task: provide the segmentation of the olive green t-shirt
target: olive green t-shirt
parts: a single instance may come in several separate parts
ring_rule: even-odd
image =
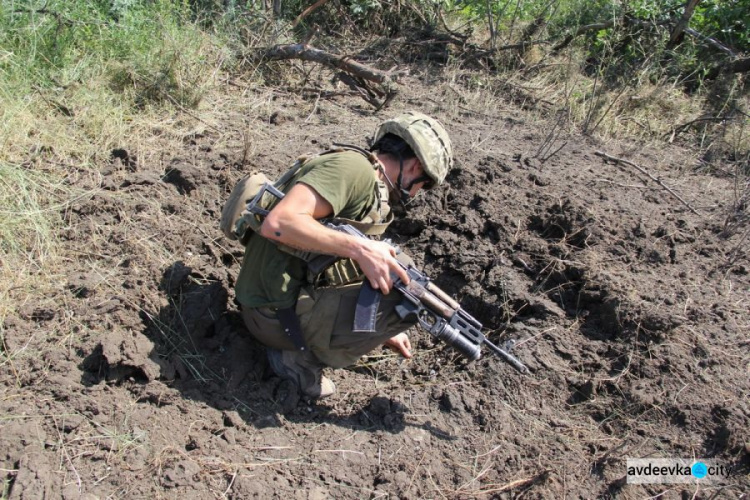
[[[304,183],[312,188],[333,207],[333,217],[361,220],[368,215],[376,200],[376,181],[373,165],[362,155],[356,152],[348,151],[319,156],[307,162],[301,169],[294,182],[287,188],[286,193],[297,183]],[[285,308],[294,305],[302,286],[306,285],[306,263],[300,259],[279,250],[275,244],[257,234],[253,234],[249,239],[235,289],[237,300],[245,307],[272,307]]]

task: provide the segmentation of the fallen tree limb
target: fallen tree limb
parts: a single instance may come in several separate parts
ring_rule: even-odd
[[[390,74],[370,67],[352,60],[347,56],[340,56],[303,44],[291,44],[289,45],[278,45],[264,50],[261,54],[261,58],[265,60],[279,60],[298,59],[320,63],[330,67],[339,69],[369,81],[381,84],[388,84],[393,82]]]
[[[689,209],[693,214],[700,215],[696,210],[675,192],[660,180],[641,167],[630,161],[625,159],[612,156],[600,151],[596,151],[595,155],[599,156],[614,162],[629,165],[659,184],[663,188]]]
[[[684,27],[684,33],[688,34],[702,41],[708,45],[732,57],[736,57],[735,52],[714,38],[704,35],[697,31],[688,27]]]
[[[562,41],[553,47],[553,52],[557,52],[568,46],[575,38],[587,32],[595,30],[598,31],[611,28],[615,25],[616,21],[614,20],[598,23],[581,26],[575,31],[565,36]]]
[[[386,98],[380,101],[370,98],[365,99],[379,110],[388,104],[393,98],[397,92],[396,86],[391,72],[385,72],[357,62],[346,56],[341,56],[324,51],[303,43],[280,45],[262,50],[255,57],[265,61],[297,59],[314,62],[333,68],[338,69],[351,76],[365,92],[359,92],[372,97],[373,93]],[[382,86],[383,90],[369,88],[365,82],[372,82]]]
[[[307,8],[301,13],[297,17],[292,24],[293,28],[297,26],[302,20],[308,16],[313,12],[325,4],[329,0],[319,0]]]
[[[569,45],[574,39],[581,35],[590,31],[609,29],[617,25],[630,26],[642,26],[640,27],[654,26],[652,27],[667,25],[672,22],[668,20],[657,22],[639,20],[631,17],[626,16],[621,18],[599,23],[595,23],[579,27],[576,31],[570,33],[561,41],[553,47],[553,53],[558,52]]]
[[[705,78],[708,80],[713,80],[723,73],[745,73],[750,71],[750,57],[746,57],[744,58],[738,59],[716,66],[708,72]]]
[[[723,122],[727,120],[729,116],[720,116],[718,117],[703,117],[692,120],[677,127],[673,130],[668,141],[671,144],[677,136],[692,126],[698,123],[707,122]]]

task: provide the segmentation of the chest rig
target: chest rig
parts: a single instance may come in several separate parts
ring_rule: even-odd
[[[355,146],[334,143],[335,148],[314,156],[302,156],[272,185],[263,174],[256,174],[240,181],[252,184],[251,188],[245,187],[244,197],[246,203],[235,222],[231,232],[233,237],[246,245],[253,233],[258,233],[265,217],[284,196],[285,191],[298,179],[303,166],[313,159],[321,156],[348,151],[354,151],[365,156],[372,166],[372,171],[375,181],[374,201],[365,217],[360,220],[341,218],[334,219],[337,224],[349,224],[371,238],[379,239],[393,220],[393,215],[388,200],[388,189],[385,183],[378,178],[378,171],[382,168],[376,156],[372,153]],[[340,259],[323,270],[308,268],[307,280],[313,287],[336,286],[363,280],[364,276],[358,265],[351,259]],[[308,262],[320,255],[303,251],[276,243],[280,250]]]

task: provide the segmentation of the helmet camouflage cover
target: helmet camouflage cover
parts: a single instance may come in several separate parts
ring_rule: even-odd
[[[417,112],[407,112],[381,124],[376,134],[375,143],[386,134],[391,133],[400,137],[409,145],[420,161],[426,173],[437,185],[441,185],[453,165],[452,145],[449,136],[441,124],[436,120],[424,114]]]

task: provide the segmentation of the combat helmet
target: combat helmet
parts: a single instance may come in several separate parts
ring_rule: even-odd
[[[381,124],[374,139],[375,143],[388,133],[396,135],[403,139],[412,149],[421,163],[426,174],[434,181],[435,185],[441,185],[453,165],[453,158],[451,141],[446,131],[438,121],[422,113],[410,111],[388,120]]]

